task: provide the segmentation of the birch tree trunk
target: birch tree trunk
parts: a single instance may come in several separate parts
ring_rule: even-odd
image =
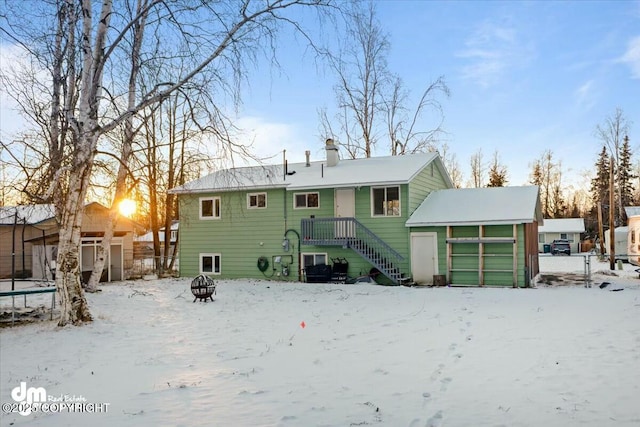
[[[112,0],[103,0],[101,12],[94,42],[92,47],[92,7],[91,0],[82,0],[82,57],[83,61],[81,89],[79,96],[78,120],[70,120],[74,126],[75,158],[73,170],[70,174],[68,192],[60,226],[58,257],[58,268],[61,274],[56,274],[56,285],[61,301],[61,317],[58,324],[62,326],[69,324],[79,325],[92,319],[81,284],[81,260],[80,256],[82,219],[84,210],[84,203],[89,186],[91,173],[100,132],[98,124],[98,109],[102,88],[102,76],[104,64],[104,47],[112,9]]]
[[[199,78],[212,85],[212,90],[228,91],[233,102],[239,102],[238,92],[244,75],[243,60],[255,60],[256,52],[273,50],[275,37],[279,25],[287,25],[313,44],[295,15],[288,15],[284,12],[291,9],[323,8],[338,11],[332,0],[270,0],[214,1],[118,0],[115,12],[112,0],[55,0],[39,2],[40,8],[24,8],[18,1],[3,9],[3,30],[15,40],[24,39],[20,44],[41,68],[51,71],[52,85],[41,92],[51,94],[48,125],[40,139],[48,142],[46,163],[42,163],[41,170],[50,165],[53,173],[40,182],[50,186],[42,191],[43,184],[34,186],[39,192],[32,197],[56,204],[60,224],[56,284],[61,302],[60,326],[71,324],[78,325],[92,320],[81,283],[81,232],[84,204],[89,191],[100,137],[125,124],[125,141],[122,151],[116,155],[120,163],[114,200],[114,208],[126,192],[126,175],[134,135],[133,120],[141,111],[158,106],[161,102]],[[189,58],[188,67],[173,75],[169,81],[153,80],[153,86],[144,92],[135,86],[139,46],[133,46],[133,39],[142,42],[146,16],[154,16],[145,24],[154,27],[147,32],[158,37],[144,51],[146,61],[152,60],[156,48],[162,50],[162,58]],[[127,61],[121,55],[131,55],[132,67],[128,91],[121,89],[119,78]],[[113,232],[113,227],[105,232],[103,248],[109,248]],[[58,22],[54,32],[43,20],[47,14]],[[32,95],[36,111],[41,107],[32,87],[26,89],[27,96]],[[107,258],[101,253],[95,271],[102,269]],[[30,44],[39,44],[40,50],[31,49]],[[130,40],[131,33],[140,33]],[[124,94],[128,95],[127,102],[123,102]],[[217,61],[220,67],[211,66]],[[23,152],[13,157],[20,158]]]
[[[134,117],[129,115],[124,122],[124,135],[121,156],[116,179],[115,193],[109,213],[109,219],[106,224],[103,239],[97,250],[97,255],[87,287],[87,291],[95,291],[103,272],[106,261],[110,258],[110,249],[115,227],[119,218],[119,204],[127,195],[127,185],[128,167],[132,153],[135,133],[133,121]],[[131,64],[131,71],[129,76],[127,110],[133,110],[136,105],[137,78],[140,68],[140,55],[147,15],[148,0],[138,0],[136,14],[139,18],[133,28],[133,42],[130,56]]]

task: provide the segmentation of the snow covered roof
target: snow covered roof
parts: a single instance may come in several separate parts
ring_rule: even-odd
[[[530,223],[535,221],[542,222],[542,217],[538,197],[538,186],[520,186],[516,187],[471,188],[439,190],[431,193],[414,212],[406,223],[406,227],[425,226],[464,225],[488,225]]]
[[[424,168],[433,162],[451,186],[453,185],[437,153],[432,152],[407,155],[340,160],[336,166],[328,167],[324,161],[311,162],[307,167],[304,162],[288,164],[286,174],[283,165],[269,165],[227,169],[218,171],[170,190],[170,193],[178,194],[223,191],[281,188],[292,190],[327,188],[352,187],[387,184],[404,184],[409,182]]]
[[[36,205],[31,205],[9,206],[0,207],[0,225],[13,225],[15,220],[18,224],[37,224],[51,218],[55,217],[55,210],[54,205],[48,204],[40,204]],[[17,222],[16,220],[16,212],[17,213]]]
[[[153,232],[149,232],[145,234],[134,238],[135,242],[153,242]],[[163,243],[165,240],[165,227],[162,227],[159,231],[159,242]],[[171,224],[170,231],[177,231],[179,228],[179,221],[175,221]],[[170,236],[170,241],[175,243],[175,239]]]
[[[640,206],[629,206],[624,208],[626,213],[627,217],[638,216],[640,216]]]
[[[584,218],[562,218],[560,219],[544,219],[544,224],[538,228],[538,233],[584,233],[585,229]]]

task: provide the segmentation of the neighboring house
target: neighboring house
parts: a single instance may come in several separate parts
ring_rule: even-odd
[[[544,224],[539,227],[539,231],[538,248],[539,252],[545,252],[545,245],[549,245],[555,240],[560,239],[567,240],[570,242],[572,254],[581,252],[580,241],[581,243],[581,234],[585,233],[585,226],[583,218],[563,218],[561,219],[544,219]]]
[[[29,241],[33,239],[42,239],[50,232],[53,227],[49,220],[54,217],[54,205],[25,205],[23,206],[12,206],[0,207],[0,278],[10,278],[15,270],[15,277],[20,278],[32,277],[32,272],[34,268],[32,264],[33,248]],[[53,267],[52,263],[51,250],[48,259],[41,255],[36,267],[40,276],[43,271],[50,271]]]
[[[304,280],[305,272],[320,264],[331,265],[334,260],[341,259],[348,263],[348,275],[352,277],[380,271],[389,283],[399,283],[413,278],[423,284],[432,284],[435,276],[444,276],[449,283],[474,285],[483,284],[525,285],[525,264],[518,261],[524,252],[524,229],[509,227],[512,242],[510,254],[515,254],[515,246],[521,251],[510,265],[516,272],[508,282],[502,278],[493,283],[493,276],[486,277],[484,281],[454,274],[447,269],[446,232],[454,238],[469,231],[466,224],[459,229],[455,222],[455,212],[463,210],[482,217],[482,208],[466,208],[466,202],[447,206],[453,222],[436,227],[426,224],[409,225],[408,221],[429,195],[438,190],[453,189],[453,184],[439,156],[433,153],[348,160],[339,160],[337,147],[329,140],[326,147],[327,161],[309,162],[309,151],[305,163],[235,168],[219,171],[171,190],[180,197],[180,275],[195,276],[202,273],[226,278],[276,278],[282,280]],[[536,190],[526,190],[537,237],[537,219],[534,210],[538,196]],[[505,230],[492,231],[502,238]],[[537,273],[537,251],[535,265],[530,271]],[[508,210],[513,204],[507,201],[504,206]]]
[[[154,260],[155,256],[153,236],[152,231],[145,234],[134,238],[134,259],[143,261],[145,269],[151,269],[155,268]],[[169,239],[169,251],[168,256],[172,257],[176,249],[176,245],[178,241],[179,223],[178,221],[173,221],[170,228]],[[158,236],[160,247],[160,258],[164,258],[165,246],[165,229],[163,226],[159,231]]]
[[[628,229],[627,247],[628,261],[636,266],[640,266],[640,206],[634,206],[630,207],[625,207],[625,212],[627,217]]]
[[[27,277],[38,279],[52,278],[56,268],[55,261],[57,257],[57,247],[59,239],[59,226],[56,220],[53,207],[49,205],[35,205],[4,208],[0,208],[4,210],[16,209],[20,211],[44,211],[45,214],[34,217],[25,216],[24,220],[29,222],[24,235],[19,238],[17,243],[25,249],[16,252],[16,259],[21,259],[23,253],[28,260],[24,268],[29,270]],[[87,204],[84,208],[81,232],[81,250],[80,255],[83,280],[87,280],[93,268],[97,253],[97,247],[101,244],[106,222],[109,216],[109,209],[98,203],[94,202]],[[126,279],[128,271],[133,267],[133,235],[137,224],[126,218],[120,217],[115,227],[108,260],[101,281],[116,281]],[[5,224],[7,215],[3,212],[2,233],[6,234],[10,225]],[[5,273],[5,244],[3,244],[1,258],[3,262],[3,277],[7,277]],[[12,271],[8,269],[9,277]]]

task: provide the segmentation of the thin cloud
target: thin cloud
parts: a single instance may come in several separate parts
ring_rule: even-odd
[[[526,61],[529,50],[518,41],[516,29],[497,26],[485,21],[467,40],[465,44],[466,48],[455,55],[468,61],[462,68],[462,77],[475,82],[485,88],[494,84],[510,69]]]
[[[594,93],[594,80],[589,80],[583,84],[575,91],[575,95],[577,103],[582,107],[588,109],[595,105]]]
[[[640,36],[637,36],[629,41],[627,49],[624,55],[620,59],[619,61],[627,64],[631,69],[632,77],[636,79],[640,79]]]
[[[257,157],[262,159],[268,163],[278,163],[282,157],[282,152],[285,148],[288,161],[302,161],[305,157],[304,153],[306,149],[314,148],[310,146],[305,147],[304,144],[311,144],[313,140],[312,135],[301,136],[296,126],[283,123],[270,122],[262,117],[250,116],[244,116],[235,123],[241,130],[242,139],[246,144],[251,146],[251,150]]]

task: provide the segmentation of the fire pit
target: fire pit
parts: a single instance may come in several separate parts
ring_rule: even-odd
[[[208,276],[201,274],[192,281],[191,286],[191,291],[195,298],[193,302],[196,302],[198,299],[205,302],[209,299],[213,300],[212,294],[216,294],[216,285],[213,279]]]

